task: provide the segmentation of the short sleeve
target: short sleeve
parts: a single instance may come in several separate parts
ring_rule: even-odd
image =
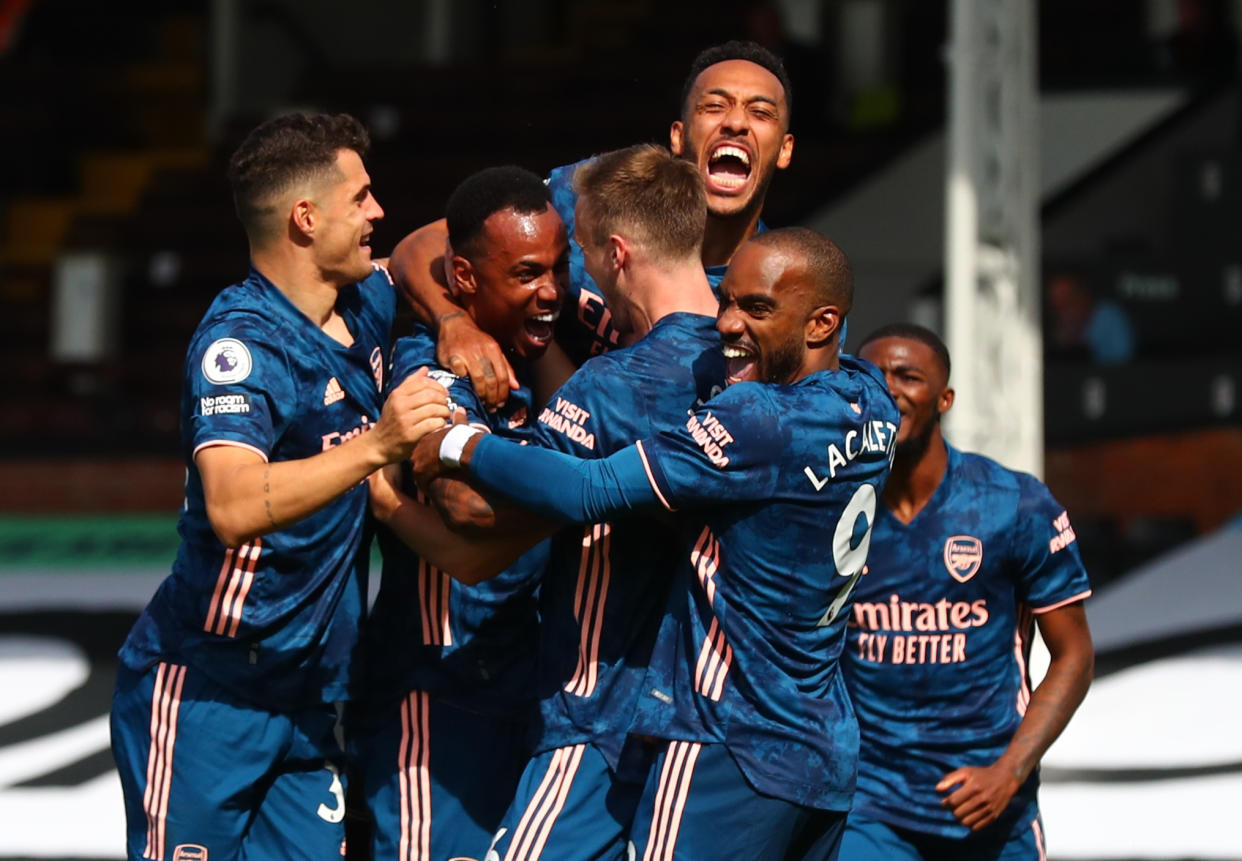
[[[782,422],[777,405],[760,384],[742,383],[730,387],[687,417],[684,426],[663,432],[638,444],[651,483],[664,504],[673,509],[692,507],[700,503],[741,502],[771,498],[779,479],[782,461],[772,453],[788,450],[791,422]]]
[[[187,441],[192,455],[211,444],[231,444],[254,450],[266,459],[295,407],[294,375],[278,339],[246,318],[227,317],[204,326],[197,332],[188,351],[185,380]]]
[[[1020,494],[1016,538],[1023,543],[1015,550],[1022,563],[1016,586],[1020,598],[1036,613],[1049,611],[1089,596],[1091,592],[1089,580],[1082,562],[1075,534],[1066,511],[1052,496],[1044,485],[1029,476],[1020,476]]]
[[[429,368],[429,376],[448,389],[451,408],[459,407],[465,410],[468,422],[484,430],[490,430],[490,423],[486,412],[468,378],[460,377],[444,369],[437,363],[435,342],[422,326],[416,328],[414,334],[397,339],[393,347],[389,380],[392,387],[398,385],[410,375],[425,367]]]

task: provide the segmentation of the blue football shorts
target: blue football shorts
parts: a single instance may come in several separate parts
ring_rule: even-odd
[[[983,832],[958,839],[909,830],[886,824],[857,813],[850,813],[840,853],[840,861],[1046,861],[1042,819],[1038,816],[1022,819],[1004,833],[996,834],[987,829]]]
[[[344,855],[344,753],[339,710],[330,704],[287,713],[269,711],[241,701],[194,667],[161,662],[143,672],[119,667],[111,714],[112,747],[121,780],[125,805],[128,859],[155,861],[226,861],[230,859],[325,859]]]
[[[450,705],[423,691],[412,691],[397,701],[368,711],[367,717],[351,722],[351,751],[372,819],[372,861],[421,861],[425,859],[481,859],[513,798],[529,755],[528,722],[485,715]]]
[[[631,830],[631,857],[639,861],[727,861],[780,861],[795,854],[798,858],[834,861],[846,820],[844,811],[817,810],[761,793],[751,786],[724,745],[670,740],[656,756]]]

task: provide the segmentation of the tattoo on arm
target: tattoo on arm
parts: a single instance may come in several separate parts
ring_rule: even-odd
[[[465,316],[465,312],[461,310],[456,310],[441,314],[434,320],[438,331],[444,323],[455,318]]]
[[[270,523],[273,528],[277,528],[277,523],[274,514],[270,497],[270,464],[265,468],[264,475],[264,483],[263,485],[265,510]]]

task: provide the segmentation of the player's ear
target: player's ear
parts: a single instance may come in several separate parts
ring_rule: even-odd
[[[290,224],[301,235],[308,238],[313,237],[318,221],[318,214],[314,202],[304,197],[293,202],[290,211]]]
[[[683,124],[681,120],[677,120],[671,124],[669,136],[670,138],[670,150],[674,156],[682,156],[683,140]]]
[[[955,398],[955,390],[947,386],[939,396],[937,403],[937,412],[942,415],[947,412],[953,405]]]
[[[791,162],[794,145],[794,135],[786,133],[783,138],[776,163],[778,169],[786,169]]]
[[[805,340],[807,345],[811,347],[822,347],[839,331],[842,319],[842,315],[839,307],[834,305],[823,305],[813,309],[808,317],[805,327]]]
[[[470,260],[460,255],[454,255],[449,262],[450,287],[454,294],[458,295],[467,294],[476,294],[478,287],[474,267]]]
[[[608,261],[614,270],[619,271],[626,264],[633,252],[630,243],[622,236],[618,234],[613,234],[608,237],[609,252]]]

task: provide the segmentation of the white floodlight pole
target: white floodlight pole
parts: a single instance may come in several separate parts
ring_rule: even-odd
[[[1041,475],[1043,464],[1042,361],[1038,272],[1039,240],[1035,3],[1031,0],[952,0],[950,9],[949,122],[946,190],[945,331],[953,362],[953,381],[958,400],[946,420],[946,434],[956,446],[990,455],[1007,466]]]

